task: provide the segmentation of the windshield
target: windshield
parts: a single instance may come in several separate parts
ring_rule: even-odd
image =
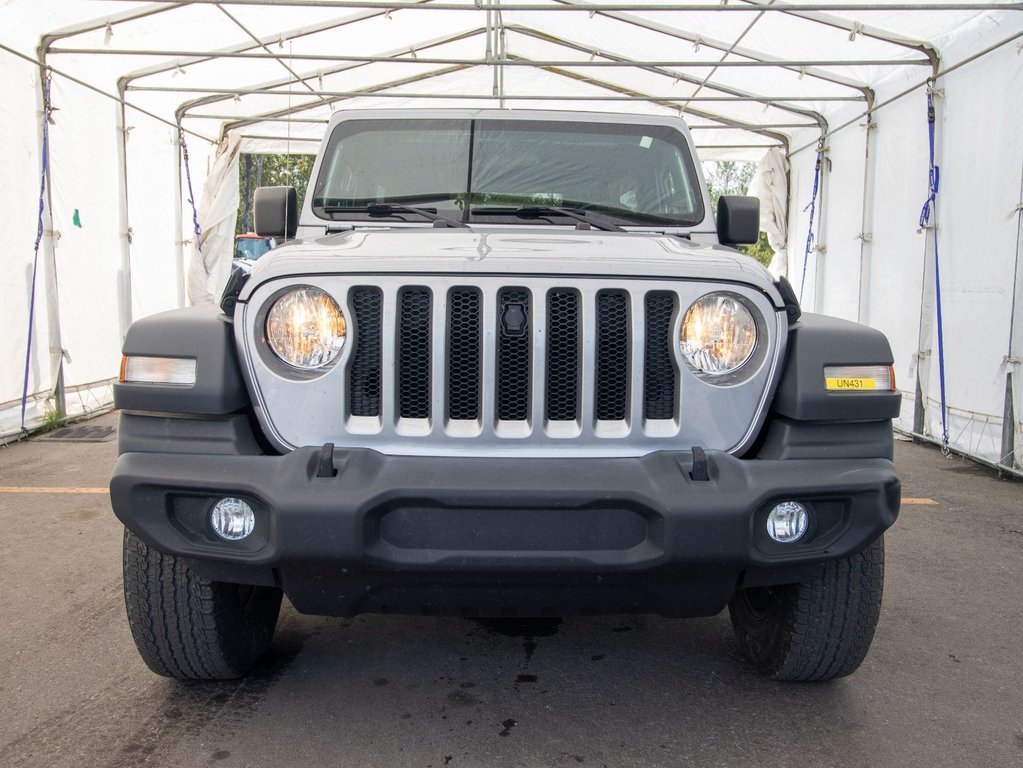
[[[682,132],[666,126],[557,121],[508,120],[376,119],[343,121],[332,133],[314,188],[312,206],[320,218],[371,219],[369,211],[345,210],[383,203],[425,204],[440,214],[470,222],[509,221],[502,208],[525,206],[550,206],[606,213],[622,224],[692,226],[703,220],[704,210],[696,170]]]

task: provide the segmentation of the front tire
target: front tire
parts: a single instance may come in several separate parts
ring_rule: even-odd
[[[861,552],[845,559],[824,563],[816,577],[801,583],[778,586],[740,589],[729,604],[729,613],[738,642],[747,658],[768,678],[785,681],[825,681],[851,674],[858,668],[868,652],[879,616],[882,598],[884,573],[884,538],[879,538]]]
[[[141,657],[154,673],[178,679],[223,680],[244,676],[269,647],[277,620],[282,597],[281,589],[269,587],[239,585],[205,579],[188,568],[183,559],[154,550],[126,529],[123,544],[123,563],[125,602],[129,626]]]

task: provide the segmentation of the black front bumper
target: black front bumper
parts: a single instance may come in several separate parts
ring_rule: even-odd
[[[899,509],[900,485],[891,461],[883,459],[757,461],[709,452],[709,480],[692,480],[690,452],[658,452],[641,458],[499,459],[386,456],[370,450],[339,450],[334,454],[335,477],[317,477],[317,448],[303,448],[281,457],[128,452],[120,455],[110,487],[115,514],[127,527],[156,549],[186,558],[202,574],[218,580],[281,585],[297,608],[308,613],[349,614],[368,611],[494,615],[533,615],[599,612],[654,612],[672,615],[710,615],[721,609],[738,586],[784,583],[804,579],[823,561],[847,556],[864,548],[894,522]],[[242,497],[256,509],[255,530],[241,542],[220,541],[209,527],[209,509],[224,496]],[[782,546],[767,537],[765,519],[773,504],[790,498],[804,503],[812,513],[809,531],[799,542]]]

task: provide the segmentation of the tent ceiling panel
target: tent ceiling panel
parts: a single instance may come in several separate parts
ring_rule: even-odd
[[[582,66],[594,72],[599,71],[599,78],[608,79],[632,76],[654,81],[662,79],[664,84],[678,85],[683,79],[695,83],[707,82],[708,89],[721,85],[748,92],[769,93],[774,91],[798,97],[816,96],[851,96],[849,87],[812,77],[801,77],[798,71],[789,72],[780,68],[760,64],[749,58],[732,55],[727,57],[728,61],[759,65],[755,67],[719,67],[722,53],[703,48],[691,57],[694,61],[707,63],[697,67],[650,65],[640,69],[624,67],[604,67],[597,69],[585,66],[594,60],[631,62],[635,57],[623,50],[621,40],[616,46],[601,48],[597,54],[587,42],[574,37],[556,38],[545,32],[515,27],[508,34],[509,51],[521,57],[540,61],[575,56],[585,62]],[[642,58],[648,60],[654,58],[651,54],[663,54],[669,62],[672,46],[665,46],[666,50],[654,51],[643,49]],[[674,59],[678,60],[677,42]],[[860,91],[852,90],[852,96]]]
[[[776,56],[783,55],[792,40],[798,40],[800,50],[812,57],[845,57],[905,59],[918,55],[919,47],[925,44],[921,39],[906,39],[900,43],[888,42],[851,29],[856,27],[856,23],[827,14],[819,14],[813,19],[787,14],[773,14],[764,17],[744,40],[745,45]],[[893,39],[899,37],[892,34]]]

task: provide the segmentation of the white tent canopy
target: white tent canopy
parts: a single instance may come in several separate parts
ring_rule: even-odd
[[[238,152],[314,152],[332,111],[357,108],[471,106],[522,109],[549,108],[684,115],[704,158],[764,161],[755,183],[764,201],[763,226],[780,252],[773,268],[789,277],[806,309],[859,320],[885,331],[893,345],[904,406],[898,427],[938,440],[946,429],[951,448],[1011,469],[1023,466],[1023,300],[1020,199],[1023,195],[1023,52],[1023,2],[737,0],[598,2],[567,0],[211,0],[143,2],[124,0],[7,0],[0,4],[0,72],[8,88],[3,111],[3,221],[13,252],[0,279],[0,296],[13,329],[0,342],[0,435],[40,425],[48,408],[76,414],[109,406],[123,332],[135,318],[185,304],[193,282],[214,293],[224,278]],[[930,195],[929,100],[934,111],[933,160],[940,168],[940,188],[922,225],[920,207]],[[190,198],[208,200],[197,212],[204,240],[205,272],[189,276],[196,231]],[[47,185],[39,206],[44,147]]]

